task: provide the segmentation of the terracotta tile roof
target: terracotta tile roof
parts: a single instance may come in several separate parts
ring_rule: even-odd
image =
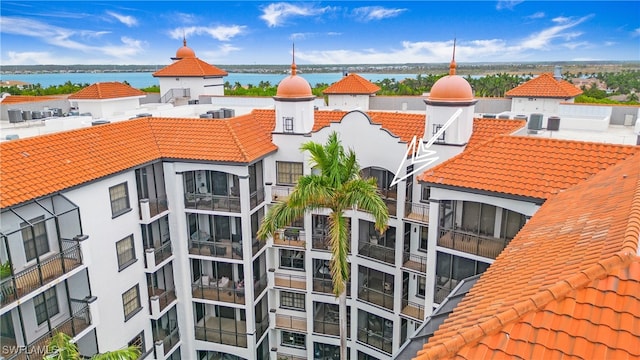
[[[354,73],[350,73],[324,90],[322,94],[374,94],[380,90],[381,88],[368,80]]]
[[[67,98],[67,96],[37,96],[15,95],[10,95],[1,100],[1,104],[5,105],[7,104],[11,104],[26,103],[33,102],[48,101],[63,100]]]
[[[203,77],[208,76],[219,77],[228,76],[227,72],[215,66],[209,64],[197,58],[193,57],[184,58],[173,63],[153,73],[152,76],[157,77]]]
[[[500,119],[476,118],[474,120],[473,131],[471,136],[465,149],[466,152],[484,143],[492,140],[499,135],[509,135],[526,125],[526,120],[512,120]]]
[[[249,115],[225,120],[153,118],[142,118],[47,135],[16,140],[0,143],[0,195],[0,207],[6,207],[88,182],[159,158],[247,163],[277,149],[266,134],[258,127]]]
[[[503,251],[435,334],[417,355],[415,359],[542,359],[552,358],[575,359],[640,359],[640,259],[637,255],[640,230],[640,154],[636,154],[547,201]]]
[[[109,99],[142,96],[146,96],[146,93],[140,90],[119,82],[103,82],[93,84],[73,94],[68,97],[69,100],[79,100],[83,99],[92,100]]]
[[[546,199],[635,154],[640,152],[640,147],[634,146],[585,142],[532,137],[512,136],[499,136],[481,146],[475,146],[431,169],[426,171],[418,177],[419,181],[439,185],[444,185],[540,199]]]
[[[582,94],[582,90],[578,89],[572,84],[564,80],[556,80],[551,73],[544,73],[506,92],[505,97],[535,97],[558,98],[571,98],[576,96]]]

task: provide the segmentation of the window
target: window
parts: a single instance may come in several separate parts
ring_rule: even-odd
[[[423,202],[428,202],[430,197],[430,186],[422,185],[421,197],[420,201]]]
[[[135,251],[133,239],[133,235],[129,235],[129,236],[121,240],[116,243],[117,254],[119,271],[124,269],[136,261],[135,255]]]
[[[287,133],[293,133],[294,131],[293,121],[293,117],[283,117],[284,128],[284,132]]]
[[[305,349],[306,347],[306,335],[304,334],[286,331],[281,331],[281,344],[284,346],[300,348]]]
[[[277,172],[277,184],[291,185],[295,185],[300,177],[303,175],[303,164],[296,162],[276,162]]]
[[[423,251],[427,251],[428,243],[428,227],[422,226],[420,226],[420,237],[419,246],[418,250]]]
[[[474,202],[468,202],[463,202],[462,225],[462,229],[476,234],[480,234],[489,236],[493,236],[494,232],[495,222],[496,208],[495,206]]]
[[[425,297],[425,290],[426,278],[422,276],[418,276],[417,279],[417,289],[416,296],[423,298]]]
[[[283,249],[281,251],[280,262],[280,266],[284,268],[288,268],[298,270],[304,270],[304,251],[291,250]]]
[[[432,136],[434,136],[440,131],[443,126],[442,124],[433,124],[433,127]],[[445,135],[446,131],[443,131],[441,135],[437,137],[435,141],[438,142],[444,142],[445,140]]]
[[[280,291],[280,308],[288,308],[300,310],[305,310],[305,294],[301,293],[296,293],[284,291]]]
[[[53,316],[59,313],[59,308],[57,296],[55,288],[50,288],[43,293],[39,295],[34,298],[34,305],[36,316],[37,324],[39,325],[46,321]]]
[[[111,204],[112,216],[115,217],[122,214],[126,212],[130,209],[128,194],[127,182],[120,184],[109,188],[109,192]]]
[[[503,209],[502,213],[501,232],[501,237],[505,239],[513,239],[520,230],[524,225],[526,223],[526,219],[525,215],[506,209]]]
[[[141,353],[145,353],[146,349],[145,350],[144,331],[143,331],[140,333],[130,341],[128,342],[128,346],[137,346]]]
[[[132,317],[141,309],[141,305],[139,295],[139,287],[140,286],[136,285],[125,292],[122,296],[124,313],[125,317],[125,321],[129,320]]]
[[[24,245],[26,260],[30,261],[50,251],[44,218],[44,215],[30,220],[29,223],[21,223],[21,227],[25,227],[21,231]]]

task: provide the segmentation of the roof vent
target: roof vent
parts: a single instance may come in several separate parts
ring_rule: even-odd
[[[106,124],[110,123],[110,121],[106,120],[95,120],[91,122],[92,126],[94,126]]]

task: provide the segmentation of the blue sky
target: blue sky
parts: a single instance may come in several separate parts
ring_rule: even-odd
[[[185,37],[198,58],[214,64],[287,64],[291,62],[291,46],[295,43],[297,64],[352,64],[448,62],[451,58],[453,39],[457,39],[456,62],[504,62],[614,60],[640,60],[640,1],[342,1],[334,2],[314,1],[265,2],[260,1],[21,1],[2,0],[0,24],[0,62],[4,65],[37,64],[168,64]]]

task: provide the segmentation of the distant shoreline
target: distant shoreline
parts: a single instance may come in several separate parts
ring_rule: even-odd
[[[537,74],[545,72],[552,72],[556,66],[562,66],[562,71],[572,73],[615,72],[623,70],[640,70],[640,61],[559,61],[555,62],[490,63],[457,63],[457,70],[460,75],[481,75],[501,73],[522,74]],[[335,65],[297,65],[298,70],[302,73],[319,73],[350,72],[362,74],[399,73],[413,74],[417,73],[430,74],[439,74],[448,72],[449,63],[427,63],[423,64],[357,64]],[[0,66],[0,75],[25,74],[74,73],[121,73],[154,72],[168,65],[157,64],[159,65],[4,65]],[[290,65],[215,65],[228,72],[241,73],[286,74],[290,69]]]

